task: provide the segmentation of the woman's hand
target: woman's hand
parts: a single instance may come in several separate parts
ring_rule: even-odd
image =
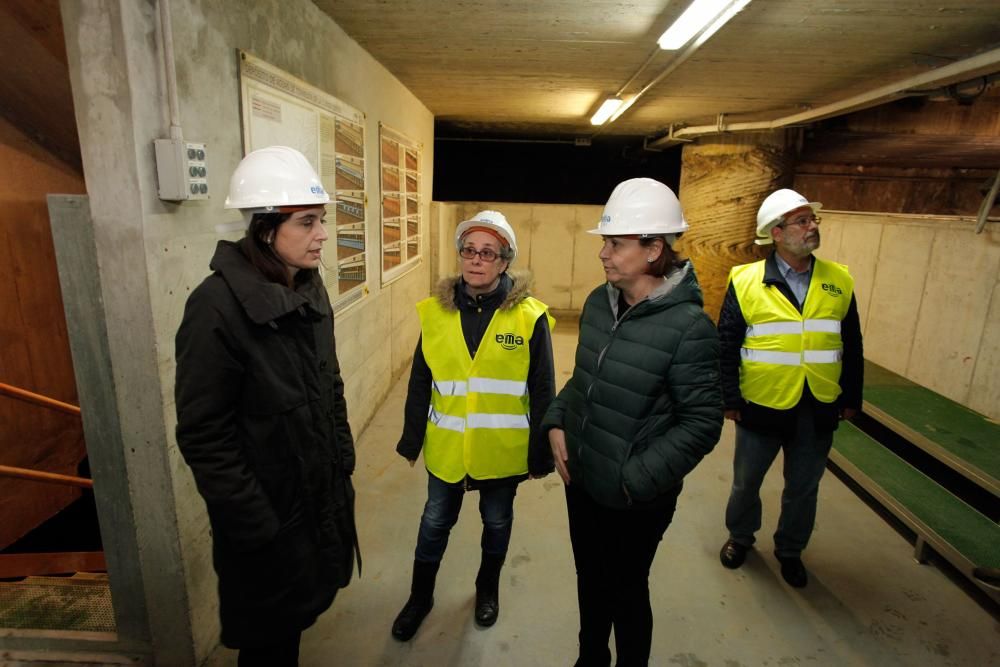
[[[557,472],[567,486],[570,484],[570,477],[566,463],[568,457],[564,430],[557,428],[553,428],[548,431],[548,436]]]

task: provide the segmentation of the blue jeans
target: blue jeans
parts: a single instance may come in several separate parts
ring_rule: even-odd
[[[441,561],[446,549],[451,529],[457,521],[466,489],[463,482],[447,483],[428,473],[428,496],[421,519],[415,554],[416,561],[437,563]],[[483,553],[504,558],[507,552],[511,536],[513,519],[513,503],[517,487],[516,483],[507,484],[497,483],[480,489],[479,507],[483,522],[481,545]]]
[[[726,525],[732,540],[749,548],[755,541],[754,533],[761,527],[762,508],[759,493],[764,477],[780,449],[784,450],[784,486],[781,503],[781,512],[774,538],[775,554],[782,557],[798,557],[807,545],[815,523],[818,490],[832,442],[832,432],[817,432],[812,417],[812,411],[808,405],[801,405],[798,409],[795,433],[789,436],[762,434],[737,425],[734,464],[734,480],[725,515]]]

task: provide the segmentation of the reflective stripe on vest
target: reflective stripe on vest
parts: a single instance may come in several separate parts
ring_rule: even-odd
[[[528,296],[512,308],[498,310],[494,313],[474,359],[470,358],[462,331],[460,314],[455,309],[445,309],[436,298],[425,299],[416,305],[421,322],[422,352],[433,377],[431,399],[424,445],[424,459],[429,471],[443,481],[456,482],[468,475],[476,479],[503,478],[527,473],[527,459],[529,428],[529,399],[526,380],[530,363],[529,343],[538,317],[545,313],[551,330],[554,323],[545,305]]]
[[[732,268],[729,279],[734,288],[747,327],[741,351],[740,388],[744,400],[775,409],[788,409],[795,406],[801,398],[804,382],[808,381],[811,393],[821,402],[834,402],[841,391],[839,384],[842,357],[841,322],[846,315],[853,293],[853,280],[843,265],[815,259],[810,283],[801,314],[778,289],[763,285],[765,260]]]

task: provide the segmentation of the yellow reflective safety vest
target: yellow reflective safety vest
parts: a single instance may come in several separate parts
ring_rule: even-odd
[[[475,479],[496,479],[528,473],[529,416],[528,373],[530,361],[529,342],[539,315],[546,314],[550,330],[555,324],[545,304],[531,297],[525,297],[512,306],[497,308],[474,358],[470,357],[462,330],[460,314],[456,308],[446,309],[435,296],[417,303],[422,335],[422,352],[432,375],[432,395],[423,447],[425,463],[431,473],[446,482],[459,482],[467,475]]]
[[[808,381],[811,393],[821,402],[833,403],[842,391],[839,383],[842,367],[841,323],[847,313],[852,298],[854,282],[846,266],[814,258],[811,279],[801,313],[777,288],[764,285],[765,260],[734,267],[729,276],[747,326],[742,348],[739,377],[741,394],[745,400],[773,409],[791,409],[801,400],[804,382]]]

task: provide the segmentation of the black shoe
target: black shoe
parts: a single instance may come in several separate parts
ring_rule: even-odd
[[[394,638],[401,641],[407,641],[411,639],[419,628],[423,620],[433,607],[433,598],[430,599],[428,603],[423,603],[411,597],[404,606],[394,621],[391,632]]]
[[[499,609],[498,597],[496,589],[489,591],[477,590],[475,609],[475,620],[476,624],[482,627],[489,627],[495,624],[498,617]]]
[[[797,588],[805,588],[808,582],[808,576],[807,571],[799,557],[795,556],[788,557],[776,556],[781,565],[781,574],[784,580],[791,586]]]
[[[483,553],[480,567],[476,580],[476,601],[474,615],[476,624],[482,627],[490,627],[496,623],[499,612],[499,581],[500,573],[505,557]]]
[[[440,563],[434,563],[414,561],[413,572],[410,597],[395,619],[391,631],[393,637],[401,641],[407,641],[412,638],[433,606],[433,594],[436,578]]]
[[[720,552],[720,560],[723,566],[730,569],[737,569],[744,563],[749,547],[746,546],[729,539],[723,546]]]

